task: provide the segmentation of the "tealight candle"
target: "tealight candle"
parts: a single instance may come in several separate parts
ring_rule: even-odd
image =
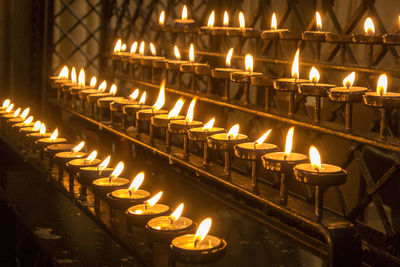
[[[116,100],[124,99],[122,98],[124,97],[119,97],[114,95],[117,93],[117,88],[115,84],[113,84],[110,89],[110,92],[111,96],[102,97],[97,99],[97,105],[99,110],[100,116],[100,120],[105,120],[106,114],[107,113],[110,111],[110,104]]]
[[[192,19],[188,19],[188,14],[187,7],[185,4],[182,9],[182,12],[181,19],[175,19],[174,22],[174,27],[178,28],[193,27],[195,26],[195,21]]]
[[[187,60],[183,60],[182,61],[181,56],[178,48],[175,44],[174,49],[175,59],[166,59],[165,64],[166,71],[167,70],[177,71],[177,76],[175,79],[177,89],[180,89],[181,85],[181,74],[183,74],[179,71],[180,69],[180,65],[187,63],[189,63],[189,61]],[[167,73],[165,78],[169,77]]]
[[[108,93],[105,92],[107,85],[106,86],[106,81],[103,81],[99,86],[97,93],[89,94],[86,97],[86,99],[89,104],[89,110],[90,116],[93,116],[94,114],[94,108],[97,103],[97,100],[101,98],[114,96],[117,92],[117,88],[115,85],[110,87],[110,89]]]
[[[51,136],[39,139],[36,142],[37,146],[40,150],[40,159],[43,160],[44,158],[44,151],[45,147],[49,146],[49,145],[65,143],[68,141],[64,138],[62,138],[58,137],[58,129],[55,129]]]
[[[14,104],[12,103],[10,104],[6,107],[1,109],[0,112],[1,117],[3,117],[3,115],[8,114],[13,112]],[[4,102],[3,105],[4,107]]]
[[[25,109],[21,112],[18,112],[18,114],[14,113],[12,117],[9,117],[7,116],[11,114],[5,115],[3,116],[8,119],[5,121],[12,127],[14,125],[18,123],[22,123],[26,118],[29,115],[30,109],[29,107]]]
[[[233,148],[236,144],[242,143],[247,141],[247,136],[239,133],[239,124],[235,124],[227,133],[220,133],[212,135],[207,138],[208,146],[219,151],[223,151],[225,156],[224,173],[227,179],[231,179],[231,155]]]
[[[150,109],[151,107],[152,106],[145,105],[146,96],[146,92],[143,92],[143,93],[140,100],[138,104],[129,105],[123,106],[122,125],[122,127],[125,131],[128,127],[128,115],[134,117],[132,118],[136,119],[136,112],[137,112],[143,109]]]
[[[63,93],[63,103],[65,104],[67,102],[69,94],[69,89],[72,87],[77,85],[77,78],[76,71],[75,67],[72,67],[71,72],[71,80],[67,82],[62,84],[62,88],[61,89]]]
[[[55,154],[62,152],[71,152],[75,145],[67,143],[62,143],[60,144],[52,144],[48,146],[44,149],[45,154],[47,157],[49,161],[49,171],[51,171],[53,167],[54,162],[54,158]]]
[[[59,174],[58,181],[61,183],[63,179],[64,175],[64,169],[67,162],[74,159],[79,158],[86,156],[86,154],[82,152],[79,151],[84,147],[85,143],[86,142],[82,141],[71,150],[73,151],[61,152],[55,154],[54,159],[59,168]]]
[[[86,102],[90,103],[89,102],[88,97],[89,95],[104,94],[104,93],[106,89],[106,81],[103,81],[98,87],[98,89],[95,89],[95,87],[97,83],[97,81],[96,77],[93,77],[90,84],[93,88],[91,89],[85,89],[81,90],[78,92],[78,96],[81,102],[81,112],[84,113],[85,111]],[[93,104],[89,104],[91,105],[89,106],[91,114],[93,114]],[[93,100],[91,103],[97,102]]]
[[[294,127],[291,127],[287,134],[286,140],[285,151],[283,152],[274,152],[266,154],[262,157],[262,161],[263,165],[266,170],[280,174],[280,202],[283,206],[287,204],[287,199],[286,176],[293,172],[293,167],[297,164],[305,162],[307,158],[305,155],[291,152],[292,148],[293,140]]]
[[[56,89],[57,89],[57,100],[59,101],[61,100],[61,96],[62,84],[66,83],[70,81],[68,78],[69,74],[69,70],[67,66],[64,65],[60,72],[58,76],[54,76],[50,77],[50,81],[53,88]]]
[[[364,23],[364,31],[366,32],[359,34],[353,34],[353,41],[359,43],[376,44],[380,44],[382,41],[382,36],[375,33],[375,28],[374,23],[371,17],[367,17]]]
[[[272,14],[271,23],[271,28],[270,30],[266,30],[261,33],[261,38],[265,40],[274,40],[279,39],[280,35],[280,33],[286,32],[290,32],[290,30],[288,29],[278,29],[277,20],[275,12]]]
[[[77,173],[79,172],[81,168],[88,167],[95,167],[100,164],[100,160],[96,158],[97,156],[97,151],[95,150],[92,152],[85,158],[82,157],[71,160],[66,163],[67,170],[69,174],[69,178],[70,192],[73,193],[73,189],[74,181],[75,178]]]
[[[325,41],[325,35],[330,33],[322,31],[322,20],[320,15],[318,11],[317,11],[315,16],[316,24],[316,30],[312,31],[306,31],[302,33],[302,39],[305,40],[309,41],[313,41],[316,43],[315,56],[315,61],[319,61],[320,60],[321,42]]]
[[[35,148],[36,141],[42,138],[47,138],[51,137],[52,133],[47,133],[46,131],[46,127],[44,123],[41,123],[40,127],[38,132],[36,131],[29,133],[28,132],[26,136],[28,144],[32,146],[32,148]]]
[[[118,112],[122,112],[124,106],[138,104],[138,102],[136,99],[138,98],[139,94],[139,89],[135,89],[129,97],[129,99],[121,98],[123,99],[115,99],[111,104],[110,102],[111,119],[111,123],[114,123],[115,121],[115,113]]]
[[[19,131],[22,134],[26,136],[27,135],[31,133],[38,132],[39,132],[41,126],[41,122],[38,120],[31,126],[25,126],[20,128]]]
[[[198,66],[204,65],[204,63],[196,63],[195,60],[194,51],[194,47],[193,43],[191,43],[189,51],[189,63],[184,63],[180,65],[180,71],[184,73],[191,73],[191,91],[194,92],[195,90],[195,68]]]
[[[78,80],[78,84],[69,88],[69,92],[72,98],[72,105],[74,109],[76,106],[76,97],[79,96],[79,92],[83,90],[87,90],[94,89],[92,86],[88,85],[85,84],[85,73],[83,69],[81,69],[79,73]]]

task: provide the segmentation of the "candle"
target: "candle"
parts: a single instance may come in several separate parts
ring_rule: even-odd
[[[289,29],[278,29],[277,20],[275,12],[272,14],[271,21],[271,28],[272,29],[263,31],[261,35],[261,38],[265,40],[270,40],[279,39],[281,33],[286,33],[290,32]]]
[[[56,77],[50,77],[51,83],[51,84],[53,87],[53,88],[57,89],[57,100],[60,101],[61,99],[62,86],[64,83],[68,83],[70,80],[68,79],[69,73],[68,67],[64,65],[62,69],[60,71],[58,76]]]
[[[182,60],[181,57],[180,52],[177,46],[175,44],[174,49],[174,51],[175,59],[167,59],[165,63],[165,66],[167,70],[179,70],[181,64],[187,63],[190,61],[186,60]]]
[[[165,114],[169,111],[160,109],[164,106],[165,102],[165,79],[164,79],[161,84],[159,92],[157,99],[155,103],[151,108],[152,109],[142,109],[136,112],[137,126],[139,129],[138,125],[139,126],[138,122],[142,120],[145,121],[150,121],[153,116],[161,114]]]
[[[9,107],[11,103],[10,99],[5,99],[3,102],[2,106],[0,107],[0,111],[6,111],[8,107]]]
[[[51,171],[53,167],[54,162],[54,158],[55,154],[62,152],[71,152],[75,145],[68,143],[63,143],[59,144],[57,143],[55,144],[51,144],[44,148],[44,154],[48,157],[49,161],[49,171]]]
[[[32,145],[33,145],[37,142],[35,141],[38,140],[42,138],[50,137],[53,134],[51,133],[47,133],[46,131],[46,127],[44,123],[41,123],[40,127],[38,132],[36,131],[29,133],[26,135],[28,143],[29,143]]]
[[[398,107],[400,104],[400,93],[388,92],[387,91],[388,79],[386,74],[381,74],[378,80],[376,92],[366,92],[363,96],[363,100],[365,105],[373,107]]]
[[[156,51],[156,49],[153,43],[150,43],[149,45],[151,53],[152,54],[147,56],[143,55],[141,56],[140,61],[141,65],[146,66],[151,66],[153,65],[153,61],[157,60],[161,60],[165,59],[165,57],[159,56],[157,56]]]
[[[64,143],[68,141],[64,138],[62,138],[58,137],[58,129],[56,128],[50,137],[45,137],[37,140],[36,142],[39,148],[42,149],[43,149],[49,145]]]
[[[225,27],[224,30],[226,35],[231,36],[242,36],[243,31],[245,31],[245,19],[244,15],[242,11],[240,11],[238,15],[239,25],[239,27]]]
[[[128,115],[133,116],[135,119],[136,117],[136,112],[143,109],[147,109],[151,108],[151,106],[145,105],[146,97],[146,92],[143,92],[138,104],[129,105],[123,106],[122,128],[125,129],[127,129],[128,125]]]
[[[181,19],[175,19],[174,22],[174,27],[178,28],[193,27],[195,26],[195,21],[191,19],[188,19],[188,14],[187,7],[185,4],[182,9],[182,12]]]
[[[374,44],[378,44],[382,43],[382,36],[380,35],[375,34],[375,28],[374,23],[371,17],[367,17],[364,23],[364,33],[360,34],[353,34],[353,40],[354,42],[363,43]]]
[[[82,141],[71,150],[73,151],[61,152],[55,154],[54,159],[59,168],[59,182],[62,182],[64,174],[64,170],[65,166],[68,161],[86,156],[86,154],[80,151],[85,145],[85,141]],[[70,187],[72,186],[74,185],[70,185]]]
[[[65,104],[67,100],[69,95],[69,89],[72,87],[77,85],[77,78],[76,71],[75,67],[72,67],[71,72],[71,80],[67,82],[62,84],[63,100],[63,101]]]
[[[27,117],[29,114],[30,110],[29,106],[28,108],[25,108],[22,112],[16,111],[12,115],[12,117],[8,117],[7,114],[3,116],[6,118],[8,118],[6,122],[12,126],[18,123],[22,123]],[[12,113],[8,114],[11,115],[11,114]]]
[[[316,26],[316,30],[312,31],[307,31],[303,32],[302,37],[305,40],[312,41],[316,41],[320,42],[325,40],[325,35],[329,32],[326,32],[322,31],[322,20],[319,12],[317,10],[315,16]]]
[[[110,109],[111,111],[122,112],[124,106],[129,105],[133,105],[138,103],[137,99],[139,95],[140,92],[138,88],[137,88],[127,97],[129,98],[119,98],[110,103]]]
[[[29,117],[24,120],[24,121],[13,124],[12,127],[16,129],[19,132],[20,129],[26,127],[32,127],[34,125],[33,121],[34,117],[33,116],[29,116]]]
[[[70,172],[72,172],[74,175],[79,172],[80,169],[84,167],[89,167],[93,166],[94,167],[100,164],[100,159],[97,159],[97,152],[98,151],[94,150],[86,158],[82,158],[84,157],[74,159],[67,162],[67,164],[66,164]]]
[[[215,20],[215,12],[213,9],[208,18],[207,25],[208,26],[201,26],[198,31],[200,35],[201,34],[211,34],[214,26]]]
[[[3,115],[11,113],[13,111],[14,105],[12,102],[11,104],[10,104],[6,107],[0,110],[0,115],[3,116]],[[4,102],[3,105],[4,107]]]
[[[28,126],[20,128],[19,131],[26,136],[27,135],[30,133],[38,132],[39,131],[41,126],[41,122],[38,120],[32,125],[34,126]]]
[[[109,177],[101,177],[93,181],[92,186],[93,193],[94,193],[96,197],[104,197],[109,193],[115,190],[120,189],[125,187],[129,184],[129,180],[125,178],[119,177],[119,176],[122,172],[124,168],[124,164],[123,162],[119,162]]]
[[[229,16],[227,11],[225,9],[224,13],[223,22],[223,26],[219,26],[217,27],[215,26],[211,27],[211,34],[214,35],[227,35],[227,32],[230,27],[229,26]]]

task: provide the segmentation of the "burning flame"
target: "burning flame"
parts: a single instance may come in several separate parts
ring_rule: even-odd
[[[195,60],[194,51],[194,47],[193,43],[191,43],[189,51],[189,60],[192,64]]]
[[[137,49],[137,41],[135,41],[132,45],[130,49],[130,53],[131,53],[135,54]]]
[[[173,110],[172,108],[168,114],[168,119],[175,118],[177,118],[183,106],[184,102],[184,101],[181,97],[176,103],[173,108]]]
[[[210,15],[208,20],[207,27],[212,27],[214,26],[215,16],[215,11],[213,10]]]
[[[155,47],[153,43],[150,43],[150,47],[151,53],[153,56],[156,56],[156,51]]]
[[[145,43],[146,42],[142,41],[139,48],[139,53],[142,57],[144,55],[145,49]]]
[[[71,82],[73,83],[77,83],[77,78],[76,71],[75,67],[72,67],[71,74]]]
[[[275,12],[272,14],[271,24],[271,28],[272,30],[276,30],[277,28],[277,20]]]
[[[372,17],[367,17],[364,24],[364,29],[366,34],[374,34],[375,32],[375,27],[372,19],[370,18]]]
[[[122,40],[120,39],[118,39],[114,48],[114,53],[116,53],[121,52],[122,42]]]
[[[68,79],[68,73],[69,71],[67,66],[63,66],[63,67],[60,72],[58,76],[58,79]]]
[[[158,193],[150,199],[146,200],[145,203],[147,205],[150,207],[153,207],[160,199],[163,193],[161,190],[159,193]]]
[[[197,99],[197,97],[193,98],[189,106],[185,120],[185,121],[192,122],[193,120],[194,109]]]
[[[231,127],[231,128],[228,132],[227,136],[230,140],[231,138],[234,139],[237,137],[239,130],[239,124],[235,124],[235,125]]]
[[[388,79],[386,74],[381,74],[378,80],[377,87],[376,91],[378,95],[382,95],[380,96],[386,95],[387,87],[388,83]]]
[[[175,44],[174,49],[175,58],[179,60],[181,59],[181,56],[178,48]]]
[[[81,141],[79,144],[72,149],[74,152],[78,152],[84,147],[85,143],[84,141]]]
[[[125,51],[126,49],[126,45],[124,42],[121,47],[121,51]]]
[[[99,165],[97,169],[101,172],[102,171],[107,168],[107,167],[110,162],[111,157],[110,155],[106,157]]]
[[[292,78],[298,79],[299,77],[299,51],[301,50],[297,49],[293,62],[292,67]]]
[[[19,109],[15,110],[13,116],[16,117],[20,114],[21,110],[21,108],[17,108]]]
[[[104,92],[106,90],[107,84],[105,80],[99,85],[98,90],[98,92]]]
[[[322,29],[322,20],[319,12],[317,10],[316,15],[316,27],[317,31],[321,31]]]
[[[81,69],[79,73],[78,80],[78,85],[81,86],[85,86],[85,74],[84,69]]]
[[[156,110],[160,110],[164,105],[165,101],[165,79],[164,79],[161,84],[157,100],[156,101],[152,108]]]
[[[320,77],[319,71],[313,66],[310,71],[309,76],[309,80],[313,83],[317,83],[319,81]]]
[[[233,48],[230,48],[230,49],[227,54],[226,59],[226,67],[229,67],[227,68],[231,67],[231,60],[233,53]]]
[[[90,87],[94,87],[93,88],[95,87],[97,83],[97,79],[96,76],[93,76],[90,81]]]
[[[27,125],[31,124],[33,120],[33,116],[30,116],[22,123],[27,126]]]
[[[7,108],[6,110],[8,114],[9,113],[13,110],[14,106],[14,105],[12,102]]]
[[[214,117],[204,125],[202,129],[205,130],[211,130],[215,122],[215,117]]]
[[[309,155],[311,163],[312,168],[313,168],[319,171],[321,170],[321,158],[319,153],[317,149],[313,146],[311,146],[309,151]]]
[[[36,131],[38,131],[41,127],[42,124],[38,119],[33,126],[33,130]]]
[[[160,12],[159,21],[159,25],[164,25],[165,17],[165,12],[163,9],[161,13]]]
[[[139,101],[139,104],[145,104],[146,98],[146,92],[143,92],[141,97]]]
[[[288,132],[287,134],[285,148],[285,152],[284,152],[287,157],[290,153],[291,153],[293,141],[294,127],[291,127]]]
[[[137,87],[129,96],[130,99],[135,100],[138,98],[139,94],[139,90]]]
[[[256,139],[256,144],[262,144],[266,139],[269,135],[272,129],[269,130],[265,133],[257,140]]]
[[[39,132],[42,136],[43,135],[46,133],[46,127],[44,123],[41,123],[40,129]]]
[[[352,87],[353,84],[355,79],[355,72],[352,72],[352,73],[348,75],[348,76],[344,78],[343,82],[343,86],[348,88]]]
[[[98,154],[96,150],[95,150],[90,153],[90,154],[86,159],[89,163],[90,164],[96,159],[97,155]]]
[[[210,229],[212,222],[211,218],[207,218],[201,222],[194,236],[194,241],[193,239],[194,245],[195,247],[198,242],[200,242],[201,243],[207,235]]]
[[[8,99],[6,99],[3,103],[2,108],[4,108],[4,109],[8,107],[10,105],[11,101]]]
[[[138,173],[134,179],[133,180],[128,189],[129,191],[133,191],[134,194],[137,191],[141,185],[143,181],[145,176],[143,171],[139,173]]]
[[[188,16],[187,6],[185,4],[182,9],[182,13],[181,18],[183,20],[187,20]]]
[[[240,12],[239,15],[239,24],[241,29],[244,29],[245,27],[245,20],[243,12]]]
[[[110,87],[110,89],[109,93],[112,95],[116,95],[117,91],[117,86],[115,84],[111,84],[113,85]]]
[[[30,111],[30,110],[29,106],[28,108],[24,109],[20,116],[21,119],[24,120],[25,120],[28,115]]]
[[[51,135],[49,139],[50,141],[54,141],[58,136],[58,130],[57,127]]]
[[[113,171],[110,176],[111,179],[116,179],[122,172],[124,168],[124,163],[120,161],[117,165]]]
[[[228,13],[226,10],[224,13],[223,24],[223,26],[227,27],[229,24],[229,18]]]
[[[253,59],[252,55],[248,54],[246,54],[245,59],[245,65],[246,71],[248,71],[250,73],[254,72],[253,71]]]
[[[180,217],[183,211],[184,205],[182,202],[169,217],[173,222],[176,222]]]

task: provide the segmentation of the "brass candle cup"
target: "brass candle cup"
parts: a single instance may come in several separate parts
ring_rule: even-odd
[[[272,93],[273,87],[273,78],[267,75],[263,74],[264,75],[260,75],[252,76],[251,79],[251,85],[259,87],[264,87],[265,89],[265,105],[264,110],[268,112],[270,110],[271,106],[272,97],[273,91]]]
[[[145,204],[139,204],[128,208],[126,212],[128,224],[131,226],[140,227],[138,228],[143,228],[146,226],[147,222],[154,218],[161,216],[167,215],[168,214],[170,210],[169,206],[162,204],[156,203],[154,206],[150,207],[149,205]]]
[[[264,74],[257,72],[239,71],[241,72],[232,72],[230,75],[231,82],[232,81],[238,83],[243,83],[244,85],[244,104],[247,105],[249,104],[249,86],[251,82],[251,78],[255,76],[260,76]]]
[[[81,168],[88,167],[97,167],[100,163],[101,162],[99,159],[95,159],[91,161],[90,161],[85,158],[78,158],[67,162],[66,165],[66,169],[69,175],[69,192],[73,194],[74,192],[74,182],[78,172],[79,172]],[[81,192],[84,199],[86,199],[86,188],[84,187],[83,186]]]
[[[329,34],[329,32],[321,31],[304,31],[302,34],[302,39],[308,41],[312,41],[321,42],[325,41],[325,38],[326,34]]]
[[[203,124],[202,122],[198,121],[176,120],[172,120],[168,125],[168,130],[170,134],[179,134],[183,135],[183,158],[187,160],[189,157],[189,141],[187,133],[189,129],[202,126]]]
[[[86,157],[86,154],[82,152],[68,151],[66,152],[60,152],[56,154],[55,153],[54,160],[55,164],[57,165],[59,169],[58,182],[61,183],[62,183],[64,175],[64,170],[66,167],[66,163],[74,159]]]
[[[224,87],[223,98],[226,100],[228,100],[230,95],[230,77],[231,73],[238,72],[242,71],[240,69],[230,68],[215,68],[211,70],[211,76],[214,78],[219,79],[223,79],[224,81]]]
[[[352,36],[353,42],[357,43],[372,44],[381,44],[382,42],[382,36],[377,34],[367,34],[363,33],[361,34],[353,34]]]
[[[190,89],[193,93],[195,90],[195,74],[196,67],[201,66],[208,65],[204,63],[200,63],[188,62],[190,63],[185,63],[180,65],[180,72],[185,73],[190,73],[191,75],[191,87]]]
[[[176,28],[182,29],[183,28],[190,28],[195,27],[195,20],[191,19],[175,19],[173,23],[173,27]]]
[[[26,136],[26,141],[27,145],[31,147],[34,150],[36,150],[37,146],[36,145],[36,141],[42,138],[47,138],[51,137],[52,133],[47,133],[41,134],[40,132],[36,131],[35,132],[27,133]]]
[[[147,105],[141,104],[134,104],[132,105],[128,105],[123,107],[122,122],[122,127],[125,131],[128,127],[128,116],[132,116],[136,121],[136,113],[140,110],[145,109],[149,109],[152,107]]]
[[[129,186],[129,180],[125,178],[120,177],[114,178],[116,179],[111,179],[112,181],[110,182],[110,177],[101,177],[99,178],[94,180],[91,185],[93,193],[98,197],[105,199],[107,194],[111,192],[116,190],[125,188]]]
[[[154,116],[151,118],[150,131],[150,135],[151,141],[153,141],[154,135],[154,127],[165,129],[166,139],[167,148],[170,149],[170,143],[171,141],[169,132],[167,128],[170,121],[175,120],[181,120],[185,118],[185,116],[181,115],[174,117],[169,118],[167,114],[162,114]]]
[[[115,119],[116,112],[118,112],[122,113],[123,111],[123,107],[129,105],[133,105],[138,104],[138,102],[137,100],[121,98],[122,99],[117,99],[110,103],[110,110],[111,114],[110,115],[111,123],[115,123],[116,121],[116,117]]]
[[[288,29],[275,29],[277,30],[270,29],[272,30],[268,30],[262,31],[261,35],[261,39],[266,40],[273,40],[280,39],[280,33],[286,32],[290,32],[290,30]]]
[[[80,168],[78,174],[77,172],[76,178],[78,182],[81,186],[82,191],[81,189],[82,198],[85,199],[87,195],[87,188],[91,186],[94,180],[95,180],[101,177],[105,177],[110,176],[113,170],[112,168],[105,168],[103,171],[99,170],[98,166],[91,166],[89,167],[82,167]]]
[[[135,192],[129,193],[129,189],[118,189],[116,190],[111,192],[107,194],[107,197],[108,201],[113,208],[126,211],[129,207],[142,203],[149,198],[150,194],[149,192],[145,190],[139,189]]]
[[[84,90],[80,90],[78,93],[78,98],[80,99],[81,109],[81,113],[84,113],[86,110],[86,102],[88,102],[87,100],[87,96],[91,94],[95,94],[99,93],[98,89],[86,89]]]
[[[46,138],[42,138],[37,140],[36,143],[37,148],[40,150],[40,159],[43,160],[44,160],[45,148],[50,145],[57,144],[67,143],[67,139],[58,137],[53,140],[49,140],[51,139],[47,137]]]
[[[66,103],[70,96],[70,88],[73,87],[77,86],[79,84],[74,82],[68,81],[70,82],[64,83],[62,85],[62,92],[63,96],[62,100],[63,104],[67,104]]]
[[[86,100],[89,105],[89,116],[93,117],[94,115],[95,110],[95,106],[97,106],[97,100],[101,98],[108,97],[112,97],[112,95],[108,93],[104,93],[98,92],[93,94],[89,94],[86,96]]]
[[[400,44],[400,34],[396,33],[398,34],[392,34],[388,33],[383,35],[383,42],[389,44]]]
[[[140,59],[140,64],[143,66],[153,66],[153,63],[156,59],[157,61],[165,59],[165,57],[157,56],[142,56]]]
[[[80,91],[87,90],[97,90],[92,87],[87,85],[77,85],[69,88],[69,92],[71,96],[72,101],[72,105],[75,110],[76,106],[76,100],[81,98],[79,97]],[[81,101],[81,106],[82,104],[82,99]],[[82,107],[81,108],[82,110]]]
[[[151,108],[149,109],[142,109],[136,112],[136,130],[138,135],[140,132],[140,122],[145,122],[149,124],[149,132],[151,128],[151,118],[157,115],[166,114],[169,112],[166,110],[158,110]]]
[[[262,31],[260,29],[250,28],[244,28],[242,31],[242,35],[243,37],[252,38],[260,38]]]
[[[54,163],[54,158],[55,154],[62,152],[70,152],[75,146],[74,144],[62,143],[60,144],[52,144],[48,146],[44,149],[45,156],[48,158],[49,162],[49,171],[51,171],[53,167]]]
[[[97,101],[97,105],[99,110],[100,116],[100,120],[106,120],[108,116],[110,120],[111,119],[110,114],[110,104],[115,101],[123,99],[123,97],[113,96],[107,96],[109,97],[99,98]]]
[[[152,219],[147,222],[146,227],[149,237],[152,242],[156,242],[166,244],[170,244],[173,239],[179,236],[191,233],[195,229],[195,224],[191,219],[184,217],[179,217],[177,221],[172,221],[171,216],[161,216]]]
[[[67,83],[72,82],[68,79],[57,79],[59,78],[55,76],[51,76],[53,77],[50,77],[50,84],[53,89],[57,90],[57,100],[60,101],[61,101],[62,91],[62,87],[64,83]]]
[[[288,92],[289,94],[288,116],[291,117],[294,115],[294,105],[296,92],[298,91],[298,84],[302,83],[306,83],[310,81],[305,79],[287,78],[281,78],[273,81],[274,89],[278,91],[284,92]]]

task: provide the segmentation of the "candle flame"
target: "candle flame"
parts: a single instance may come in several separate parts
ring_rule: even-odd
[[[173,222],[176,222],[180,217],[183,211],[184,205],[182,202],[169,217]]]
[[[114,53],[116,53],[121,52],[122,40],[120,39],[118,39],[114,48]]]
[[[223,26],[227,27],[229,24],[229,18],[228,13],[226,10],[224,13],[223,24]]]
[[[20,115],[21,109],[22,108],[19,108],[15,110],[13,115],[14,117],[18,117],[19,113]]]
[[[272,130],[271,128],[270,130],[269,130],[262,135],[256,142],[256,144],[260,144],[264,143],[264,142],[269,135]]]
[[[72,67],[71,74],[71,82],[73,83],[77,83],[77,78],[76,71],[75,67]]]
[[[143,92],[141,97],[139,101],[139,104],[145,104],[146,100],[146,92]]]
[[[90,164],[96,159],[98,152],[97,154],[97,150],[93,150],[95,151],[92,151],[88,157],[86,159],[89,163]]]
[[[231,128],[228,132],[227,137],[230,138],[235,139],[237,136],[239,132],[239,124],[235,124],[235,125],[231,127]]]
[[[98,90],[98,92],[104,92],[106,90],[107,86],[107,84],[105,80],[99,85]]]
[[[166,11],[162,10],[159,17],[159,25],[164,25],[165,17],[165,12]]]
[[[316,27],[317,31],[321,31],[322,29],[322,21],[320,13],[317,11],[316,14]]]
[[[79,73],[78,80],[78,85],[80,86],[84,86],[85,84],[85,72],[83,68],[82,68]]]
[[[2,107],[3,109],[7,108],[10,104],[11,103],[10,99],[5,99],[7,100],[4,100]]]
[[[116,179],[122,172],[124,168],[124,164],[121,160],[117,165],[113,171],[110,176],[111,180]]]
[[[111,84],[113,85],[110,87],[109,93],[112,95],[116,95],[117,91],[117,86],[115,84]]]
[[[81,141],[79,144],[72,149],[74,152],[78,152],[84,147],[85,143],[85,141]]]
[[[95,87],[97,83],[97,79],[96,76],[93,76],[90,81],[90,87],[94,88]]]
[[[175,58],[179,60],[181,59],[181,56],[178,48],[175,44],[174,49]]]
[[[121,51],[125,51],[127,46],[126,45],[124,42],[121,47]]]
[[[33,116],[30,116],[22,123],[27,126],[32,123],[33,119],[34,119]]]
[[[156,195],[149,199],[145,201],[146,205],[150,206],[148,207],[153,207],[160,199],[163,193],[163,191],[161,191],[156,194]]]
[[[181,18],[182,20],[186,20],[188,18],[188,14],[187,7],[185,4],[182,9],[182,13]]]
[[[210,15],[208,20],[207,27],[212,27],[214,26],[215,18],[215,11],[213,10]]]
[[[131,193],[135,193],[139,188],[143,182],[145,175],[143,171],[138,173],[131,183],[128,189],[130,191],[134,191]]]
[[[277,20],[275,12],[272,14],[271,24],[271,28],[272,30],[276,30],[277,28]]]
[[[321,158],[318,150],[313,146],[311,146],[309,152],[310,159],[312,168],[314,169],[321,170]]]
[[[193,43],[191,43],[189,51],[189,60],[192,64],[195,60],[194,49],[194,47]]]
[[[292,68],[292,78],[298,79],[299,77],[299,54],[300,50],[298,48],[297,50],[293,61]]]
[[[172,108],[168,114],[168,119],[175,118],[177,118],[183,106],[184,102],[184,101],[181,97],[176,103],[173,108],[173,110]]]
[[[348,75],[348,76],[344,78],[343,82],[343,86],[348,88],[352,87],[353,84],[355,80],[355,72],[352,72],[352,73]]]
[[[106,169],[110,162],[111,157],[110,155],[106,157],[99,165],[97,169],[97,170],[101,172],[102,171],[105,169]]]
[[[294,127],[291,127],[288,131],[286,139],[285,150],[285,152],[284,152],[287,157],[291,152],[292,150],[293,141]]]
[[[58,76],[58,79],[68,79],[68,73],[69,71],[67,66],[65,65],[64,65],[60,72]]]
[[[12,102],[7,108],[6,110],[8,114],[9,113],[13,110],[14,106],[14,105]]]
[[[30,110],[29,106],[28,108],[24,109],[20,116],[21,119],[24,120],[25,120],[28,115],[29,115]]]
[[[146,42],[142,41],[139,48],[139,53],[142,57],[144,55],[145,49],[145,43]]]
[[[226,67],[229,67],[227,68],[231,67],[231,60],[233,53],[233,48],[230,48],[230,49],[227,54],[226,59]]]
[[[44,123],[41,123],[40,129],[39,132],[42,136],[43,135],[46,133],[46,127]]]
[[[198,241],[199,242],[201,243],[207,235],[210,229],[212,222],[211,218],[207,218],[201,222],[194,236],[194,240],[193,241],[195,245]]]
[[[130,99],[135,100],[138,98],[139,94],[139,90],[137,87],[129,96]]]
[[[137,46],[138,44],[136,40],[131,46],[130,51],[130,53],[135,54],[137,49]]]
[[[51,135],[49,139],[49,140],[54,141],[58,136],[58,129],[56,128]]]
[[[319,71],[313,66],[310,71],[309,75],[309,79],[311,81],[309,82],[316,83],[319,81],[320,77]]]
[[[193,121],[194,109],[197,99],[197,97],[194,97],[191,102],[189,106],[185,120],[186,121],[191,122]]]
[[[250,72],[251,74],[253,71],[253,59],[252,55],[248,54],[246,54],[245,59],[245,65],[246,71]]]
[[[374,34],[375,32],[375,28],[373,20],[372,21],[371,17],[367,17],[364,24],[364,29],[366,34]]]
[[[33,130],[36,131],[38,131],[41,127],[42,124],[41,121],[37,120],[33,126]]]
[[[156,56],[156,49],[153,43],[150,43],[150,47],[151,53],[153,56]]]
[[[208,121],[203,127],[202,129],[205,130],[211,130],[215,122],[215,117],[214,117]]]
[[[154,105],[153,104],[153,109],[158,110],[159,110],[164,106],[165,102],[165,79],[164,79],[161,84],[159,92],[158,97]]]
[[[386,74],[381,74],[378,80],[377,87],[376,91],[378,95],[382,95],[380,96],[386,95],[387,87],[388,83],[388,79]]]
[[[244,29],[245,27],[245,18],[243,12],[240,12],[239,15],[239,24],[241,29]]]

